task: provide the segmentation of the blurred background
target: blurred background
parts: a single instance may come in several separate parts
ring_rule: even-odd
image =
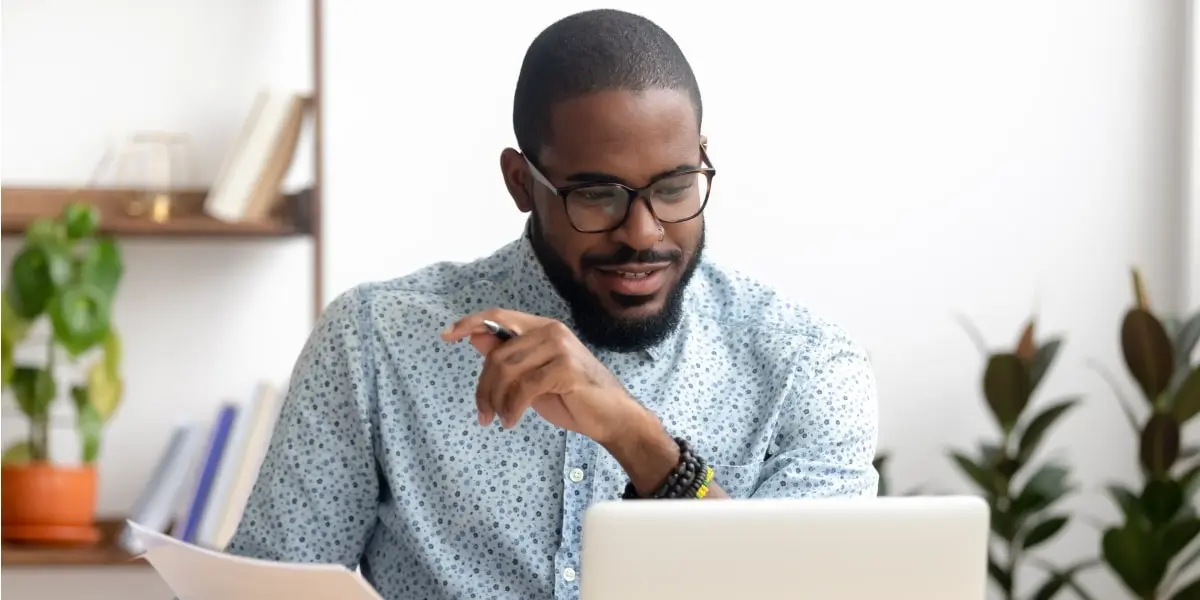
[[[700,82],[711,159],[719,172],[706,216],[712,257],[763,278],[850,331],[871,353],[881,391],[880,465],[890,494],[980,493],[995,505],[994,598],[1182,598],[1200,556],[1195,448],[1200,448],[1200,378],[1196,373],[1200,304],[1200,194],[1191,182],[1200,160],[1193,147],[1196,12],[1186,0],[756,2],[679,4],[644,0],[604,4],[644,14],[671,32],[687,54]],[[356,283],[399,276],[431,262],[482,257],[520,234],[524,216],[512,207],[497,170],[499,151],[512,144],[511,98],[523,53],[535,34],[560,16],[600,5],[574,0],[474,6],[293,0],[3,0],[0,92],[5,374],[2,586],[10,598],[168,599],[171,593],[121,536],[121,521],[131,515],[198,544],[221,547],[237,517],[295,358],[323,304]],[[96,283],[87,289],[39,289],[60,266]],[[81,260],[58,263],[52,244],[74,247]],[[51,512],[61,527],[30,526]],[[73,300],[50,304],[53,290]]]

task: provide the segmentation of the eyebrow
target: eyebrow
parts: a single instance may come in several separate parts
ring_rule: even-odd
[[[600,172],[578,172],[567,176],[565,179],[572,182],[593,183],[617,183],[634,187],[628,181],[616,175]],[[699,169],[699,166],[692,164],[681,164],[672,169],[658,173],[650,178],[650,184],[664,178],[681,172]]]

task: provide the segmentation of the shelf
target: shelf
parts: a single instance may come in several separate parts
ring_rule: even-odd
[[[102,520],[97,523],[102,533],[102,539],[97,545],[86,547],[60,547],[4,542],[0,549],[0,566],[6,569],[14,567],[87,567],[110,566],[148,566],[144,560],[129,555],[116,544],[116,539],[124,524],[124,520]]]
[[[203,205],[206,192],[202,190],[172,191],[171,217],[160,224],[146,217],[129,216],[125,207],[146,197],[145,190],[88,188],[76,190],[59,188],[11,187],[6,186],[1,189],[0,232],[6,235],[21,235],[35,218],[57,216],[68,202],[79,201],[98,206],[101,213],[101,232],[120,238],[268,238],[311,235],[312,195],[309,190],[286,196],[273,215],[262,221],[224,222],[204,214]]]

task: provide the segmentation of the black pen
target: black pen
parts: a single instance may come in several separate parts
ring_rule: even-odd
[[[487,329],[501,341],[507,341],[517,336],[515,333],[501,325],[491,320],[483,320],[483,323]]]

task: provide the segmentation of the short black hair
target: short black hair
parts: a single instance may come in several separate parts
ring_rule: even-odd
[[[699,87],[691,67],[679,46],[665,30],[645,17],[613,9],[598,9],[576,13],[553,23],[537,36],[526,51],[517,82],[513,110],[513,126],[519,149],[536,164],[538,154],[549,135],[550,110],[555,104],[594,92],[613,90],[641,91],[651,89],[668,89],[686,91],[692,100],[698,126],[702,120],[702,105]]]

